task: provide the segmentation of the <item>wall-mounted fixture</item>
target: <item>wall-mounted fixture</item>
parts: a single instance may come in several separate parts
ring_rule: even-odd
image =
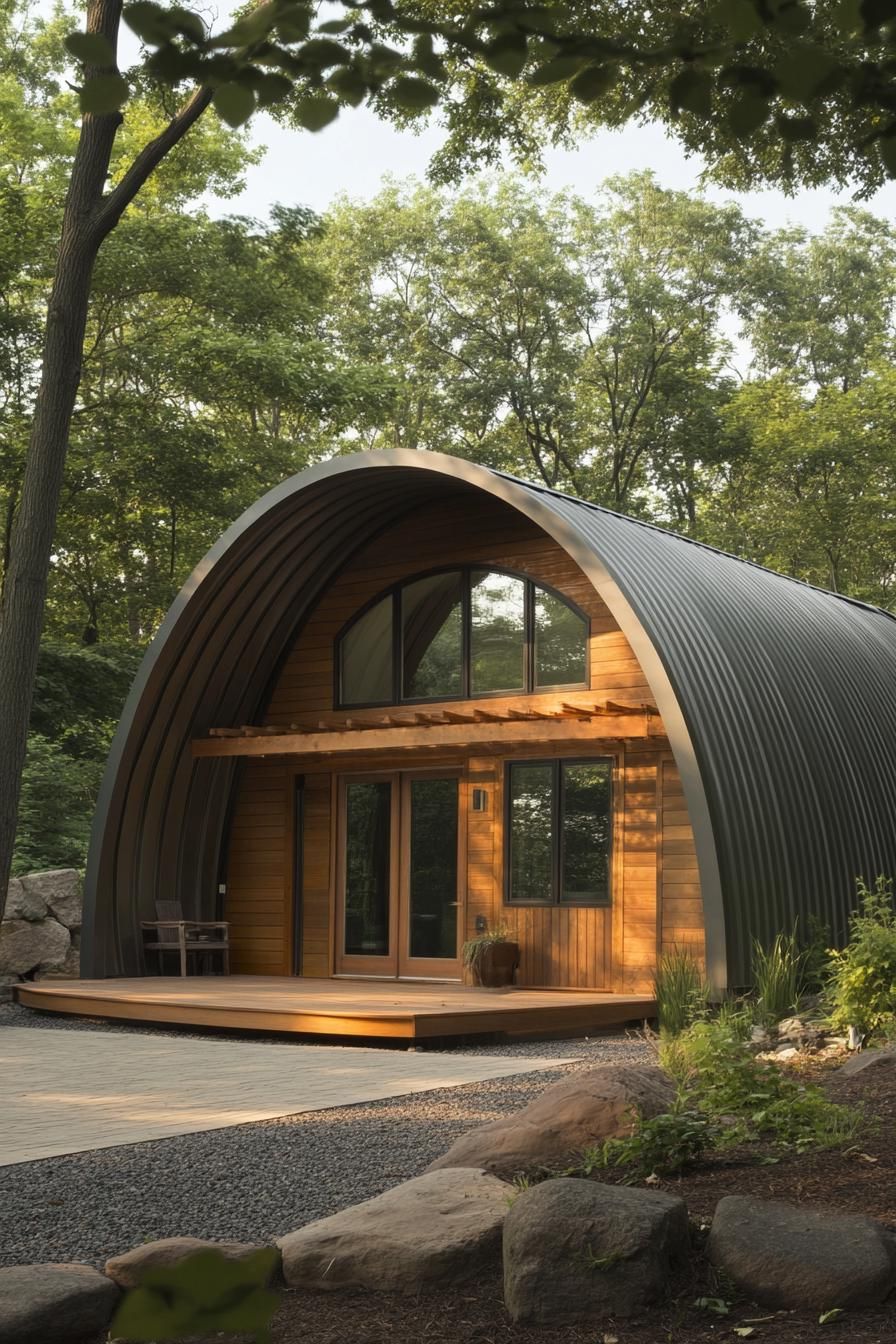
[[[486,933],[488,925],[487,917],[482,914],[476,915],[475,924],[475,931],[478,933]]]
[[[472,788],[471,811],[478,812],[482,813],[488,811],[488,793],[484,788],[478,787]]]

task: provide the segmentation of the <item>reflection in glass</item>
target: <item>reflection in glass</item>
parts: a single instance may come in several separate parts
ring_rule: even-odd
[[[611,797],[610,764],[605,761],[592,763],[562,763],[562,855],[560,900],[574,902],[603,903],[609,901],[609,861],[611,834]]]
[[[462,574],[456,571],[428,577],[405,585],[401,595],[401,608],[403,651],[403,671],[402,696],[412,698],[460,696],[462,692]]]
[[[458,891],[457,852],[458,796],[457,779],[444,779],[412,779],[410,785],[409,913],[410,919],[409,953],[412,958],[457,958]]]
[[[351,705],[391,703],[393,698],[393,656],[392,597],[387,596],[375,604],[346,631],[339,645],[341,703]]]
[[[391,827],[391,806],[392,786],[389,781],[347,783],[345,793],[346,837],[345,914],[345,954],[355,956],[389,956],[389,938]]]
[[[586,681],[586,622],[562,599],[536,586],[535,593],[535,688],[580,684]]]
[[[549,763],[511,765],[509,779],[509,835],[510,899],[516,901],[549,902],[553,896],[553,765]]]
[[[512,692],[525,690],[525,581],[496,572],[473,571],[471,582],[471,691],[472,695],[501,691]]]

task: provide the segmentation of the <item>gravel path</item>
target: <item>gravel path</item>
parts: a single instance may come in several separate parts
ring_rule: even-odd
[[[464,1047],[461,1053],[568,1058],[580,1054],[579,1062],[547,1071],[371,1103],[0,1168],[0,1265],[70,1260],[101,1264],[111,1255],[150,1239],[183,1234],[264,1242],[376,1194],[418,1173],[465,1130],[525,1105],[549,1085],[575,1071],[598,1064],[645,1062],[652,1058],[649,1047],[638,1038],[616,1034],[581,1040],[544,1041]],[[1,1005],[0,1025],[110,1030],[110,1023],[42,1016],[13,1005]]]

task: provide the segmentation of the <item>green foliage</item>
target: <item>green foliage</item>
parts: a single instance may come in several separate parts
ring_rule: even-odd
[[[257,1344],[266,1344],[270,1339],[270,1322],[279,1303],[279,1296],[267,1286],[278,1262],[275,1249],[262,1249],[238,1261],[228,1260],[215,1250],[200,1252],[173,1268],[162,1268],[148,1271],[139,1286],[126,1295],[111,1325],[111,1336],[135,1341],[180,1340],[208,1332],[251,1334]]]
[[[12,871],[17,874],[57,867],[84,868],[93,812],[109,747],[140,655],[136,649],[78,648],[50,642],[41,649],[25,766]]]
[[[809,914],[802,940],[804,992],[814,994],[820,992],[826,986],[829,963],[829,950],[831,942],[831,931],[830,926],[814,914]]]
[[[84,720],[54,740],[32,733],[29,737],[23,777],[12,871],[14,875],[59,867],[84,868],[93,811],[102,776],[104,759],[115,724],[97,724]],[[82,743],[92,736],[95,755],[74,758],[68,750],[73,735]]]
[[[583,1152],[582,1163],[568,1174],[591,1176],[605,1169],[623,1167],[627,1169],[629,1181],[642,1180],[649,1176],[670,1176],[697,1162],[713,1142],[710,1123],[706,1115],[680,1101],[671,1111],[648,1119],[639,1118],[631,1136],[606,1140],[602,1145]]]
[[[499,943],[507,943],[510,939],[509,931],[505,925],[498,925],[494,929],[485,931],[464,942],[462,948],[462,958],[464,967],[470,970],[475,970],[480,964],[488,948]]]
[[[817,1087],[802,1083],[774,1064],[757,1060],[744,1046],[743,1040],[724,1023],[699,1021],[681,1035],[661,1042],[660,1062],[675,1079],[689,1105],[707,1117],[713,1129],[713,1144],[723,1147],[744,1142],[764,1141],[799,1150],[841,1146],[855,1137],[861,1122],[860,1114],[828,1101]]]
[[[868,1036],[891,1035],[896,1025],[896,909],[894,905],[892,880],[879,874],[872,889],[860,878],[857,883],[858,906],[851,917],[849,940],[845,948],[831,952],[828,988],[831,1022],[841,1030],[853,1026]]]
[[[797,1011],[800,997],[804,991],[804,977],[805,955],[798,945],[795,931],[790,934],[779,933],[770,947],[766,949],[757,939],[752,942],[752,980],[757,999],[757,1013],[766,1024],[776,1023]]]
[[[790,0],[780,5],[757,0],[726,0],[673,13],[662,7],[558,5],[502,0],[488,6],[464,4],[447,11],[438,0],[368,0],[319,10],[295,0],[269,0],[221,31],[211,32],[198,11],[139,0],[124,6],[124,19],[148,49],[140,74],[175,88],[185,83],[243,92],[224,95],[222,114],[239,125],[259,107],[271,105],[306,129],[320,129],[342,106],[340,91],[351,85],[350,104],[366,99],[395,119],[412,118],[440,104],[452,134],[442,173],[493,159],[508,141],[522,162],[535,148],[546,123],[556,139],[571,135],[582,119],[619,125],[644,112],[668,123],[690,149],[704,152],[730,180],[857,178],[870,187],[896,169],[896,115],[891,76],[894,42],[890,10],[852,0]],[[71,34],[70,51],[87,63],[80,96],[84,110],[114,111],[110,74],[89,63],[97,59],[88,34]],[[328,117],[309,116],[309,98],[317,99],[336,91]]]
[[[687,949],[675,949],[664,954],[659,958],[654,978],[654,996],[657,1002],[660,1029],[665,1034],[677,1036],[694,1022],[704,1017],[708,1008],[710,989],[700,966]]]

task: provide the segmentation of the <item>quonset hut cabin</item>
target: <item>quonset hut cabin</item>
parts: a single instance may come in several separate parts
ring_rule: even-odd
[[[83,953],[86,976],[143,975],[139,921],[153,918],[157,899],[178,899],[189,917],[230,921],[232,971],[241,976],[459,982],[463,940],[503,925],[521,946],[518,986],[648,996],[661,950],[690,947],[718,989],[747,983],[752,938],[766,941],[811,913],[842,935],[858,874],[896,873],[896,621],[881,610],[817,589],[655,527],[468,462],[425,452],[391,451],[337,458],[286,481],[247,511],[200,564],[175,602],[143,663],[115,740],[99,804],[88,868]]]

